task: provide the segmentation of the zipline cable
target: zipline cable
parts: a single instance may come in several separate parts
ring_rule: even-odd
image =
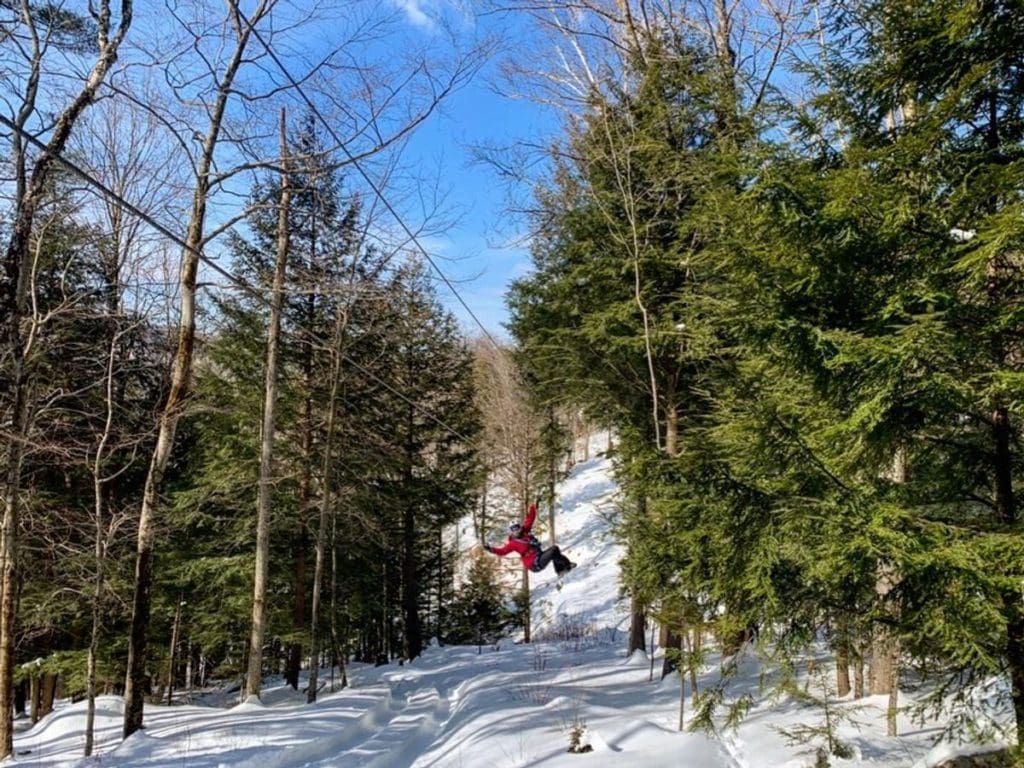
[[[200,250],[195,250],[181,238],[151,216],[111,189],[90,173],[59,153],[55,153],[53,158],[105,197],[140,219],[169,240],[183,249],[192,253],[205,264],[234,285],[268,307],[271,303],[260,291],[229,272],[208,257]],[[380,385],[457,438],[469,442],[469,438],[434,415],[348,356],[341,353],[341,359]],[[4,115],[0,113],[0,123],[8,128],[39,149],[47,150],[47,145],[35,135],[20,127]],[[298,325],[300,331],[311,338],[317,338],[315,333]]]

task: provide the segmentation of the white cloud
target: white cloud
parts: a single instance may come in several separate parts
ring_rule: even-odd
[[[433,29],[436,23],[427,12],[426,3],[422,0],[393,0],[394,3],[403,11],[410,22],[416,26],[426,29]]]

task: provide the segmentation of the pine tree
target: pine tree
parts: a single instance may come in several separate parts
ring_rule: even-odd
[[[921,4],[885,1],[852,5],[835,19],[836,54],[829,60],[828,89],[801,121],[806,138],[797,157],[781,158],[762,178],[757,200],[766,210],[760,248],[747,248],[759,271],[755,292],[779,314],[760,326],[788,380],[809,384],[810,406],[792,403],[779,420],[780,436],[795,449],[805,448],[810,468],[792,476],[815,482],[820,536],[795,516],[808,557],[795,559],[817,594],[812,602],[844,606],[867,619],[867,632],[886,626],[914,658],[947,664],[954,684],[1006,668],[1019,726],[1024,728],[1024,685],[1020,596],[1009,587],[1020,580],[1014,482],[1020,473],[1017,402],[1021,355],[1019,333],[1021,208],[1019,183],[1022,111],[1020,10],[1004,4]]]
[[[716,241],[730,225],[724,215],[741,189],[740,171],[753,128],[736,115],[735,94],[718,58],[684,33],[666,29],[639,40],[620,87],[593,94],[590,108],[575,127],[568,150],[558,156],[551,189],[541,193],[540,234],[533,254],[536,274],[512,286],[512,328],[537,381],[549,389],[560,389],[611,421],[620,435],[618,471],[633,503],[625,529],[630,552],[627,580],[638,604],[661,604],[664,625],[675,630],[684,625],[681,613],[708,586],[706,561],[711,538],[704,520],[721,511],[706,499],[717,491],[713,463],[699,448],[709,420],[716,411],[720,378],[730,376],[733,340],[728,334],[729,279]],[[747,596],[718,590],[738,625]],[[644,541],[668,543],[672,555],[658,556]],[[679,639],[665,636],[663,643],[676,648]]]

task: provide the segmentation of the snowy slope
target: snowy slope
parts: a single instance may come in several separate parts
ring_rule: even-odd
[[[765,670],[752,656],[741,662],[739,675],[730,683],[730,694],[753,693],[757,702],[739,729],[712,734],[679,732],[679,679],[652,680],[650,660],[643,654],[625,657],[628,603],[620,599],[617,569],[622,550],[609,531],[616,491],[607,458],[599,457],[575,467],[560,489],[557,541],[579,566],[559,586],[551,570],[533,577],[534,636],[554,638],[524,646],[507,640],[496,647],[431,647],[409,666],[351,666],[351,688],[322,695],[314,706],[276,680],[268,682],[263,702],[230,706],[226,693],[217,706],[146,706],[146,729],[120,744],[122,700],[106,696],[98,701],[97,757],[81,759],[85,703],[65,706],[14,739],[16,755],[4,766],[157,766],[292,768],[513,768],[521,766],[552,768],[631,768],[800,768],[814,764],[810,748],[789,745],[778,728],[819,723],[822,712],[787,700],[770,702],[756,698],[758,682]],[[926,768],[955,751],[946,745],[929,751],[940,724],[917,725],[903,716],[898,740],[885,737],[884,699],[859,701],[854,723],[841,726],[840,735],[853,748],[854,758],[833,765]],[[574,726],[583,727],[582,742],[592,749],[583,755],[567,752]],[[718,680],[718,661],[713,658],[698,682],[705,688]],[[686,684],[686,717],[692,703]]]

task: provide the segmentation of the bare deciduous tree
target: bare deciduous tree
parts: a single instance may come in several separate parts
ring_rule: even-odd
[[[195,188],[181,256],[180,279],[180,307],[177,348],[171,370],[170,387],[159,422],[155,446],[148,470],[139,520],[132,619],[125,690],[125,705],[123,734],[126,738],[142,727],[144,692],[146,685],[146,650],[150,612],[150,588],[152,584],[156,517],[163,480],[173,447],[176,430],[184,408],[191,384],[196,325],[196,298],[197,278],[202,249],[208,240],[206,221],[209,192],[216,182],[215,157],[230,99],[235,93],[235,80],[247,58],[253,25],[258,24],[271,12],[276,0],[261,0],[245,21],[237,0],[226,0],[227,9],[221,25],[227,32],[227,57],[218,64],[211,61],[209,70],[211,94],[207,126],[195,165]]]

